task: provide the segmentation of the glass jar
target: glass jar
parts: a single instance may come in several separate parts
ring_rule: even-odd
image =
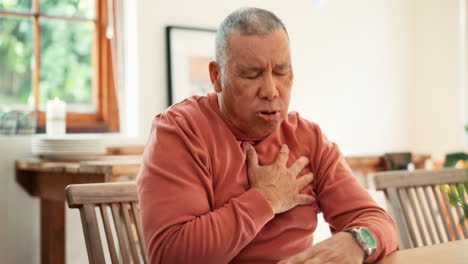
[[[37,126],[36,119],[36,113],[33,111],[26,111],[18,113],[17,120],[17,134],[34,134],[36,131],[36,124]]]
[[[17,128],[17,115],[12,111],[9,111],[2,113],[0,117],[0,134],[7,135],[12,135],[16,134]]]

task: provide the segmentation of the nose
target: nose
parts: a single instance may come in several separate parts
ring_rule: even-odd
[[[272,100],[276,98],[278,95],[278,88],[275,80],[274,77],[271,72],[269,73],[264,75],[263,81],[259,90],[259,97],[262,99]]]

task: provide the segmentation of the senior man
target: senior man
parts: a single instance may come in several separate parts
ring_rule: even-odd
[[[356,180],[336,145],[325,137],[317,124],[305,120],[297,113],[288,113],[293,76],[288,35],[283,23],[271,12],[256,8],[243,8],[232,13],[220,25],[216,39],[216,61],[209,64],[209,71],[215,92],[206,96],[195,96],[173,106],[155,118],[151,134],[145,150],[143,164],[138,179],[138,189],[147,255],[149,263],[352,263],[373,262],[395,250],[397,244],[394,224],[384,210],[378,206]],[[317,215],[321,210],[333,233],[332,237],[313,246],[313,233],[317,225]]]

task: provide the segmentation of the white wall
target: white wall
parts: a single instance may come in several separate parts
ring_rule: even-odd
[[[411,148],[416,151],[427,152],[432,152],[439,156],[447,152],[465,150],[464,143],[465,133],[463,129],[463,123],[467,121],[465,116],[466,92],[464,65],[466,61],[464,55],[465,46],[461,46],[463,34],[460,37],[460,30],[465,28],[460,21],[458,7],[463,0],[415,0],[417,11],[414,16],[415,26],[414,36],[415,46],[415,57],[414,61],[415,77],[414,87],[410,90],[411,106]]]
[[[297,16],[292,14],[288,17],[295,55],[296,80],[293,97],[293,107],[298,109],[307,118],[318,122],[330,138],[338,143],[345,154],[381,153],[383,151],[402,150],[408,147],[408,124],[405,117],[408,110],[408,92],[411,86],[411,56],[412,50],[411,27],[411,0],[395,1],[330,1],[330,7],[326,9],[314,9],[303,7]]]
[[[27,156],[30,152],[30,137],[0,137],[0,226],[0,262],[9,264],[12,263],[40,263],[39,234],[39,203],[37,199],[33,199],[25,192],[21,188],[15,181],[14,168],[14,162],[17,158]]]
[[[166,71],[164,29],[166,25],[182,25],[215,28],[230,11],[243,6],[259,6],[275,12],[285,23],[290,33],[295,73],[295,80],[291,108],[300,111],[306,118],[318,122],[330,138],[338,143],[346,154],[363,154],[402,150],[439,151],[463,148],[459,126],[461,104],[457,101],[460,95],[458,39],[456,31],[457,0],[330,0],[328,8],[322,9],[313,8],[310,0],[280,1],[243,0],[235,1],[206,0],[200,1],[180,0],[166,1],[135,0],[138,16],[134,35],[130,35],[129,42],[138,47],[137,74],[127,92],[127,108],[125,120],[133,126],[125,131],[138,133],[137,139],[118,140],[114,138],[109,141],[129,144],[145,142],[153,116],[166,108]],[[14,160],[28,156],[30,147],[29,137],[0,137],[0,230],[0,258],[2,263],[39,263],[39,216],[38,201],[24,193],[14,180]],[[70,225],[67,231],[67,259],[69,263],[86,263],[79,220],[76,215],[67,210],[67,220]]]
[[[268,9],[276,13],[286,25],[290,33],[295,73],[295,81],[291,105],[291,109],[300,111],[306,118],[318,122],[331,139],[336,141],[346,154],[380,153],[386,151],[407,149],[409,144],[408,100],[412,74],[411,59],[412,47],[411,29],[412,1],[402,0],[361,0],[355,1],[337,0],[329,1],[329,8],[319,9],[313,7],[310,0],[286,1],[186,1],[141,1],[139,7],[140,58],[142,67],[140,71],[141,99],[140,110],[142,114],[140,127],[143,134],[147,135],[152,116],[165,108],[166,98],[166,87],[164,41],[164,26],[170,24],[215,28],[227,14],[238,7],[247,6],[256,6]]]

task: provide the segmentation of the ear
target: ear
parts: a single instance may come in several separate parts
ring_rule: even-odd
[[[216,93],[220,93],[222,91],[221,82],[221,71],[220,67],[215,61],[211,61],[209,64],[209,69],[210,79],[216,92]]]

